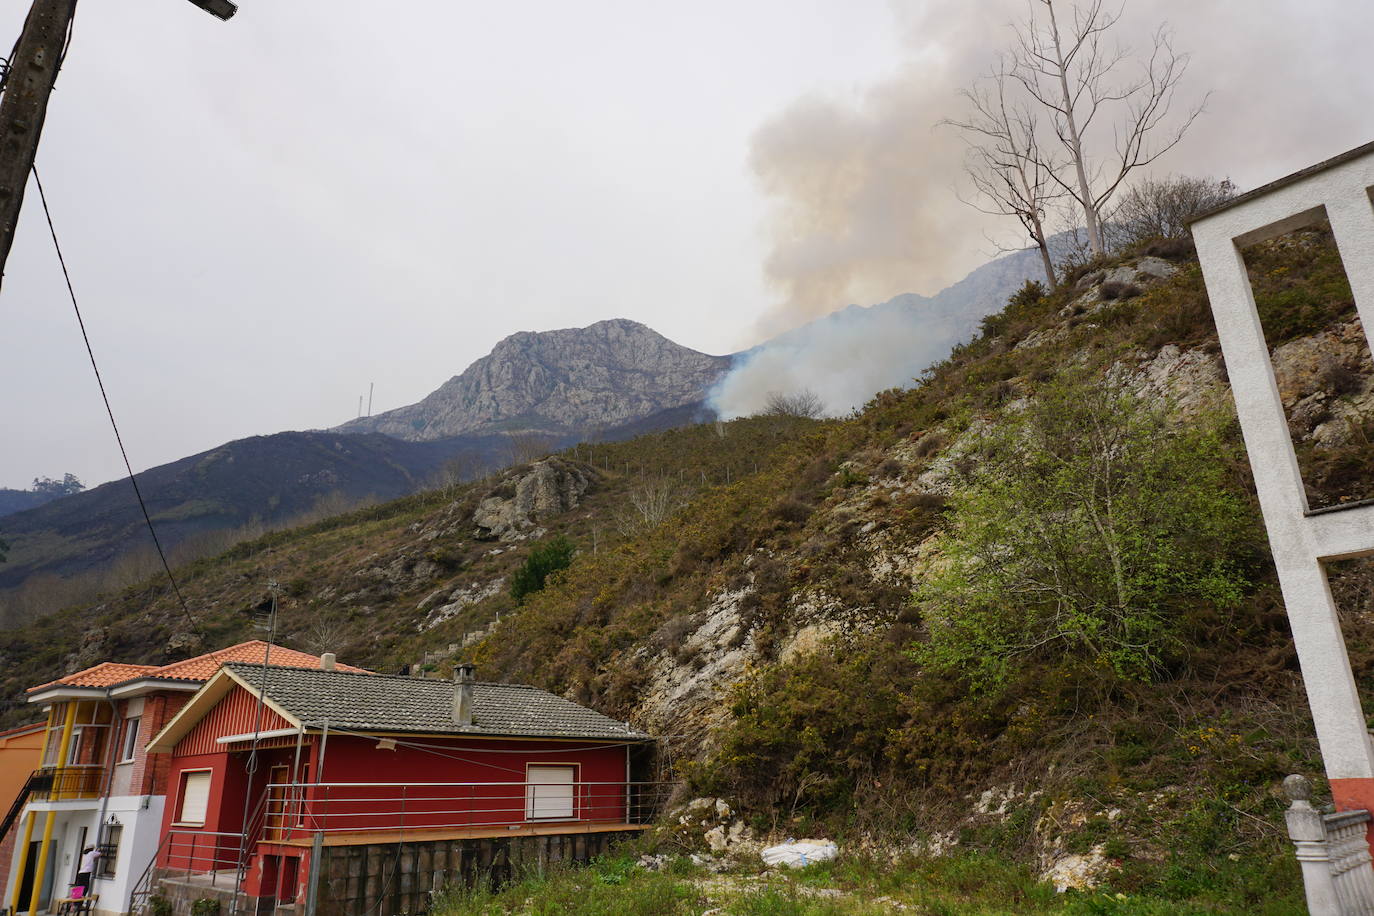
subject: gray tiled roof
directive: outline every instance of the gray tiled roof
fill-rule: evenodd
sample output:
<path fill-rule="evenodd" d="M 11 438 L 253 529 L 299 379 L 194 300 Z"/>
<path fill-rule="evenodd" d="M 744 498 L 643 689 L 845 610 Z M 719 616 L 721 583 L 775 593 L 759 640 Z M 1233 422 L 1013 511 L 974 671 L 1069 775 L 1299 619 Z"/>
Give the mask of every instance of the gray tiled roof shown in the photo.
<path fill-rule="evenodd" d="M 538 688 L 522 685 L 477 682 L 473 686 L 473 725 L 463 728 L 451 722 L 454 681 L 361 673 L 269 666 L 266 670 L 266 696 L 307 725 L 317 725 L 327 720 L 331 729 L 371 732 L 409 732 L 637 740 L 646 740 L 648 736 L 606 716 Z M 256 688 L 263 683 L 263 665 L 231 662 L 223 666 Z"/>

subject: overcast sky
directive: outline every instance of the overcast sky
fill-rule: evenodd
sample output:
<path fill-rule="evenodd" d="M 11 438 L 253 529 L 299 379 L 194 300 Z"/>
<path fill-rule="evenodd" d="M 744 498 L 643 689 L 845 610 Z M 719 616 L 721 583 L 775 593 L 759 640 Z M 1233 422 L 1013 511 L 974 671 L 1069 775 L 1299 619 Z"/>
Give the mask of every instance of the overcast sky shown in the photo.
<path fill-rule="evenodd" d="M 932 293 L 988 258 L 990 226 L 957 203 L 957 140 L 932 125 L 957 111 L 956 89 L 992 61 L 1018 0 L 756 0 L 679 4 L 600 0 L 498 4 L 445 0 L 242 0 L 239 16 L 223 24 L 182 0 L 88 0 L 79 10 L 72 49 L 52 101 L 38 161 L 83 311 L 137 470 L 247 435 L 334 425 L 355 415 L 358 396 L 376 381 L 374 412 L 416 401 L 514 331 L 580 326 L 611 316 L 642 320 L 685 346 L 727 353 L 819 311 L 911 291 Z M 1206 114 L 1162 168 L 1257 184 L 1374 138 L 1374 76 L 1365 51 L 1374 13 L 1364 0 L 1133 0 L 1122 30 L 1133 42 L 1166 17 L 1194 58 L 1187 93 L 1214 90 Z M 1 487 L 72 470 L 91 485 L 123 474 L 32 187 L 0 296 Z M 0 46 L 9 47 L 27 3 L 0 3 Z M 813 257 L 838 265 L 808 295 L 805 267 Z"/>

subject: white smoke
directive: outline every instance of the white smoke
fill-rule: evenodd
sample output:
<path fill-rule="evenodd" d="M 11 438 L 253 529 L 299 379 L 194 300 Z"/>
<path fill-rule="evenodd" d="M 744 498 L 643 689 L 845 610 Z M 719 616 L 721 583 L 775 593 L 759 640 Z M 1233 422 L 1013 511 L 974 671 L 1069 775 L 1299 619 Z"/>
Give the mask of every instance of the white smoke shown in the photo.
<path fill-rule="evenodd" d="M 951 347 L 967 333 L 964 323 L 931 315 L 929 310 L 908 303 L 908 296 L 871 308 L 852 307 L 817 320 L 741 355 L 732 371 L 710 392 L 710 404 L 724 420 L 754 414 L 762 410 L 770 393 L 795 393 L 809 388 L 821 397 L 829 415 L 839 415 L 864 405 L 875 393 L 889 388 L 909 386 L 924 369 L 948 355 Z"/>

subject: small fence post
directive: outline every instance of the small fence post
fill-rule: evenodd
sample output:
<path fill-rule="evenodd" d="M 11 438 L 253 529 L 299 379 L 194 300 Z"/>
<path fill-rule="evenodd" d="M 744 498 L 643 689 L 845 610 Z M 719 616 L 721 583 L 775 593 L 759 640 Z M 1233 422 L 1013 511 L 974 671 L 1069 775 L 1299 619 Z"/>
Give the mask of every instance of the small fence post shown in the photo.
<path fill-rule="evenodd" d="M 315 916 L 318 900 L 318 887 L 321 865 L 323 842 L 323 832 L 317 830 L 313 837 L 311 857 L 308 878 L 304 916 Z"/>
<path fill-rule="evenodd" d="M 1311 916 L 1341 916 L 1342 910 L 1333 880 L 1325 827 L 1322 815 L 1310 804 L 1311 786 L 1305 777 L 1295 774 L 1284 778 L 1283 788 L 1291 804 L 1285 815 L 1289 834 L 1296 848 L 1296 856 L 1301 866 L 1308 908 Z"/>

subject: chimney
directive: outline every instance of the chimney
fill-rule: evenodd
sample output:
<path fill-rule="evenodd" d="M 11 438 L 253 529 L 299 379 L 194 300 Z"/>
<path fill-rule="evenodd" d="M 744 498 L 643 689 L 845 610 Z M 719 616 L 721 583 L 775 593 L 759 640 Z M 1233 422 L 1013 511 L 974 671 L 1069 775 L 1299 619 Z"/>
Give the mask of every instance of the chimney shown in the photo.
<path fill-rule="evenodd" d="M 474 666 L 469 663 L 463 663 L 455 666 L 452 718 L 454 724 L 460 726 L 471 726 L 473 722 L 473 700 Z"/>
<path fill-rule="evenodd" d="M 331 671 L 335 670 L 336 664 L 336 654 L 331 652 L 325 652 L 320 657 L 320 670 Z"/>

